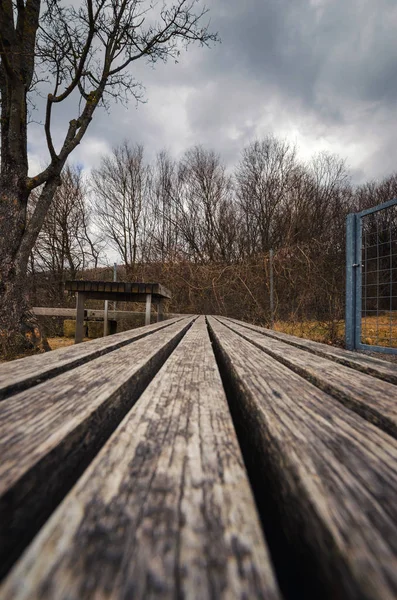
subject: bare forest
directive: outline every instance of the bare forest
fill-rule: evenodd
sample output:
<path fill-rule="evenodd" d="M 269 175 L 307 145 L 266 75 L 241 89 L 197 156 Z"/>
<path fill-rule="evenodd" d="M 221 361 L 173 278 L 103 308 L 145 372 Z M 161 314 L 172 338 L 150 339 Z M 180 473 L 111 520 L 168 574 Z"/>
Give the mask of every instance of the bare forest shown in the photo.
<path fill-rule="evenodd" d="M 354 186 L 344 160 L 328 153 L 319 153 L 306 163 L 299 159 L 298 149 L 285 140 L 269 136 L 243 147 L 238 163 L 231 169 L 226 169 L 221 157 L 212 150 L 198 146 L 189 149 L 177 160 L 164 150 L 159 152 L 154 161 L 147 161 L 143 146 L 126 142 L 114 148 L 112 154 L 103 157 L 99 166 L 88 177 L 72 166 L 66 169 L 29 261 L 30 301 L 32 305 L 64 306 L 71 301 L 64 296 L 63 281 L 68 278 L 113 279 L 113 261 L 118 263 L 117 276 L 119 280 L 138 281 L 159 281 L 172 289 L 173 297 L 168 309 L 173 312 L 222 314 L 264 325 L 270 324 L 269 255 L 274 250 L 275 323 L 289 323 L 294 333 L 310 335 L 310 323 L 321 329 L 321 339 L 333 343 L 341 343 L 343 339 L 345 268 L 345 218 L 348 213 L 381 203 L 397 195 L 397 177 L 393 175 L 383 181 Z"/>

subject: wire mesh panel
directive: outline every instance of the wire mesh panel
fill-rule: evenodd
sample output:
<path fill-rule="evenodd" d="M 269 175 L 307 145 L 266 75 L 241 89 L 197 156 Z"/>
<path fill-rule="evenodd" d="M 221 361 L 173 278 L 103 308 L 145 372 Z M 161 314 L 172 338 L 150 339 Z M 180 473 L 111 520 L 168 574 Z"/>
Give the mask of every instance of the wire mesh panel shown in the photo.
<path fill-rule="evenodd" d="M 346 333 L 346 344 L 348 348 L 367 349 L 397 353 L 397 199 L 348 217 L 347 226 Z"/>
<path fill-rule="evenodd" d="M 361 245 L 362 271 L 361 284 L 361 295 L 362 299 L 361 314 L 361 343 L 372 345 L 378 345 L 397 348 L 397 205 L 366 215 L 362 216 Z"/>

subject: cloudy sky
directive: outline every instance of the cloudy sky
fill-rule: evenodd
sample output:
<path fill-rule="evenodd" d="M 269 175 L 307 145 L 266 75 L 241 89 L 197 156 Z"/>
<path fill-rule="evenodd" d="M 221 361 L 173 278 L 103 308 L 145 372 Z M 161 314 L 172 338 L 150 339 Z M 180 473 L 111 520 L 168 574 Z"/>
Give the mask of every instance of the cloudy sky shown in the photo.
<path fill-rule="evenodd" d="M 98 164 L 101 155 L 126 138 L 144 144 L 149 159 L 161 148 L 168 148 L 176 158 L 194 143 L 215 149 L 230 168 L 238 161 L 241 150 L 248 142 L 270 133 L 297 142 L 302 159 L 308 159 L 315 151 L 327 149 L 345 158 L 356 182 L 382 177 L 397 170 L 397 0 L 211 0 L 206 2 L 213 31 L 218 31 L 223 42 L 210 49 L 190 47 L 187 53 L 182 53 L 179 63 L 158 64 L 155 69 L 142 62 L 134 66 L 134 74 L 145 86 L 146 104 L 113 105 L 109 115 L 103 110 L 97 113 L 83 142 L 73 154 L 73 160 L 89 169 Z M 32 172 L 45 161 L 46 153 L 42 129 L 33 123 L 29 146 Z M 57 125 L 57 133 L 60 137 L 70 117 L 64 109 Z"/>

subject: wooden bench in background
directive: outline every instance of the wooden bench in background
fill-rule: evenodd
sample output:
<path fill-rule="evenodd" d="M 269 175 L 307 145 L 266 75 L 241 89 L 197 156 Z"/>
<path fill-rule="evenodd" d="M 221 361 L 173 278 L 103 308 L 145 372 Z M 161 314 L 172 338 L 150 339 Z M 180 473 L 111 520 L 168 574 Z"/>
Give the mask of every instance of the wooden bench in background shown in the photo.
<path fill-rule="evenodd" d="M 84 306 L 86 300 L 91 299 L 118 302 L 143 302 L 146 304 L 145 315 L 145 324 L 149 326 L 151 319 L 151 307 L 153 302 L 157 307 L 157 321 L 163 320 L 163 306 L 164 300 L 171 298 L 171 293 L 164 285 L 157 283 L 144 283 L 95 281 L 73 280 L 65 281 L 65 290 L 70 294 L 76 294 L 76 321 L 75 344 L 83 342 L 83 327 L 85 312 Z M 107 335 L 108 305 L 106 301 L 104 314 L 105 328 L 104 335 Z"/>
<path fill-rule="evenodd" d="M 392 364 L 219 317 L 178 317 L 168 321 L 4 365 L 0 370 L 0 562 L 4 579 L 0 592 L 0 599 L 177 598 L 262 598 L 391 599 L 397 596 L 397 368 Z"/>
<path fill-rule="evenodd" d="M 83 314 L 84 330 L 84 338 L 88 333 L 88 337 L 103 337 L 105 333 L 109 334 L 116 333 L 111 326 L 113 323 L 114 329 L 118 329 L 120 321 L 124 322 L 124 330 L 146 324 L 147 317 L 146 312 L 142 311 L 106 310 L 85 308 Z M 76 308 L 56 307 L 33 307 L 32 311 L 39 319 L 44 317 L 49 318 L 64 318 L 63 325 L 63 335 L 66 337 L 75 337 L 76 321 Z M 179 316 L 177 313 L 169 313 L 161 315 L 162 320 Z M 106 318 L 109 325 L 110 326 L 106 327 Z M 159 322 L 159 313 L 156 316 Z M 150 320 L 154 315 L 149 315 Z M 44 331 L 47 326 L 44 325 Z"/>

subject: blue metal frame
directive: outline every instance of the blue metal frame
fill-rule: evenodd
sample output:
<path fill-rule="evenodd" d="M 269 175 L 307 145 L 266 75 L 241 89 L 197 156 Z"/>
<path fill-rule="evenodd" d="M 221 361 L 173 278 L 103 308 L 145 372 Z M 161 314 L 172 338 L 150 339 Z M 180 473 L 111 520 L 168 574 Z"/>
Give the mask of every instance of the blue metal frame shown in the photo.
<path fill-rule="evenodd" d="M 382 204 L 376 206 L 369 209 L 362 210 L 361 212 L 355 213 L 357 216 L 361 217 L 377 212 L 393 206 L 397 204 L 397 199 L 393 199 L 391 200 L 386 202 Z"/>
<path fill-rule="evenodd" d="M 378 352 L 393 354 L 397 354 L 397 348 L 379 346 L 364 344 L 361 341 L 361 319 L 362 297 L 362 266 L 361 259 L 362 237 L 362 217 L 391 207 L 397 205 L 397 199 L 393 199 L 389 201 L 369 209 L 363 210 L 357 213 L 352 213 L 347 216 L 346 223 L 346 302 L 345 325 L 345 340 L 346 348 L 350 350 L 367 350 Z"/>
<path fill-rule="evenodd" d="M 356 348 L 355 337 L 356 309 L 356 269 L 355 265 L 356 245 L 356 232 L 357 214 L 348 214 L 346 222 L 346 304 L 345 327 L 345 343 L 347 349 L 352 350 Z"/>

